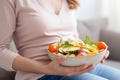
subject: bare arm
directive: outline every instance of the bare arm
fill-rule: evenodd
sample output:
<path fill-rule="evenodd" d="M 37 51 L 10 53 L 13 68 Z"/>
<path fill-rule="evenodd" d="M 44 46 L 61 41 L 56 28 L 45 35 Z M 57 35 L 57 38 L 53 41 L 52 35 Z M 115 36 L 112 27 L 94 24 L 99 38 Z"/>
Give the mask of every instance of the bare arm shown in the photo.
<path fill-rule="evenodd" d="M 32 59 L 28 59 L 21 56 L 17 56 L 13 63 L 13 67 L 16 71 L 17 70 L 28 72 L 38 73 L 39 74 L 40 73 L 52 75 L 59 75 L 68 76 L 80 74 L 87 72 L 93 69 L 93 65 L 89 66 L 85 65 L 83 65 L 75 67 L 69 67 L 61 66 L 60 63 L 64 61 L 66 58 L 64 57 L 60 57 L 51 62 L 47 64 L 43 64 L 39 62 L 31 60 Z"/>
<path fill-rule="evenodd" d="M 14 61 L 12 66 L 13 68 L 13 69 L 26 72 L 39 73 L 43 73 L 43 71 L 44 65 L 41 63 L 37 61 L 32 60 L 21 56 L 17 56 Z"/>

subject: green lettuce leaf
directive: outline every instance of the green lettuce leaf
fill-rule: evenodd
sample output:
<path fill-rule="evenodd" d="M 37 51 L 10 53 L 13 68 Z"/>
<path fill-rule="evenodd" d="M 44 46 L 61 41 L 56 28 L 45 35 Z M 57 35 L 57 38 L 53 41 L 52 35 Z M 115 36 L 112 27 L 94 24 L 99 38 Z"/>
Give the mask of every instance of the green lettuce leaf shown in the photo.
<path fill-rule="evenodd" d="M 92 40 L 91 40 L 89 36 L 86 36 L 86 39 L 84 41 L 85 44 L 92 45 L 94 44 Z"/>

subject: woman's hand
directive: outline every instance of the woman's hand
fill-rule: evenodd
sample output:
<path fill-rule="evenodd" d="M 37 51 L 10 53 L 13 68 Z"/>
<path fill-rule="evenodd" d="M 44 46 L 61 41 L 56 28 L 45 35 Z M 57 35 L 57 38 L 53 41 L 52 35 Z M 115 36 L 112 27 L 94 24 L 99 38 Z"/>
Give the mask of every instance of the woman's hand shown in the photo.
<path fill-rule="evenodd" d="M 87 72 L 93 69 L 94 68 L 93 65 L 87 66 L 89 65 L 85 65 L 85 64 L 80 66 L 74 67 L 68 67 L 60 65 L 61 61 L 62 62 L 67 58 L 65 57 L 60 57 L 54 60 L 50 63 L 44 67 L 44 73 L 50 75 L 56 75 L 69 76 L 80 74 Z"/>
<path fill-rule="evenodd" d="M 101 61 L 101 63 L 104 63 L 106 59 L 107 59 L 109 55 L 109 51 L 107 50 L 105 55 Z"/>

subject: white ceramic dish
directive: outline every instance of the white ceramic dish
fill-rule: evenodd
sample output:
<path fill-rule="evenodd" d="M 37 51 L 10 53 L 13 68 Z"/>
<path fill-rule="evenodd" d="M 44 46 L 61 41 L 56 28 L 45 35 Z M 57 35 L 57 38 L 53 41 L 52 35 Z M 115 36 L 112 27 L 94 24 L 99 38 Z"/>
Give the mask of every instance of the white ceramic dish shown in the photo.
<path fill-rule="evenodd" d="M 104 56 L 106 52 L 107 49 L 105 49 L 105 50 L 97 54 L 90 56 L 74 57 L 67 57 L 66 60 L 61 63 L 61 65 L 68 66 L 79 66 L 83 64 L 92 65 L 90 64 L 96 65 L 97 63 L 101 63 L 100 62 Z M 59 57 L 59 56 L 52 53 L 48 51 L 48 54 L 51 60 L 54 60 L 55 58 Z"/>

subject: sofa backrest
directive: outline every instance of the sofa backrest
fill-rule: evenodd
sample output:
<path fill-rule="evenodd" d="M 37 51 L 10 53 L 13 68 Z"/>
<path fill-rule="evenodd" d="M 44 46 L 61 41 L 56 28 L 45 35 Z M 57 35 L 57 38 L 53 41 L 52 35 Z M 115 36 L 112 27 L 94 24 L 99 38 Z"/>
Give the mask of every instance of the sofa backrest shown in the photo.
<path fill-rule="evenodd" d="M 89 35 L 91 38 L 92 39 L 95 41 L 98 41 L 99 39 L 100 32 L 102 29 L 106 29 L 108 24 L 108 20 L 106 18 L 103 18 L 99 19 L 95 19 L 91 20 L 83 21 L 78 20 L 78 30 L 79 36 L 81 39 L 85 39 L 86 35 Z"/>
<path fill-rule="evenodd" d="M 110 55 L 109 58 L 115 60 L 120 61 L 120 32 L 116 32 L 108 30 L 103 30 L 101 31 L 100 40 L 101 40 L 105 42 L 106 42 L 106 43 L 108 46 L 108 50 L 110 51 Z"/>

